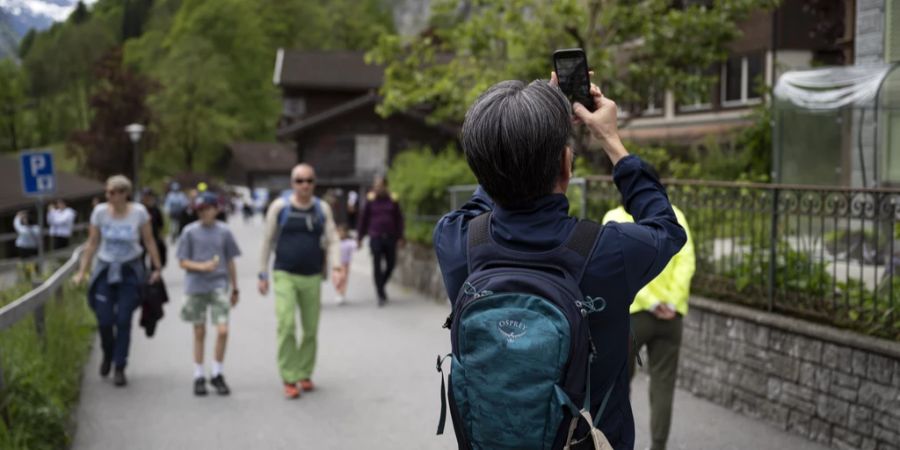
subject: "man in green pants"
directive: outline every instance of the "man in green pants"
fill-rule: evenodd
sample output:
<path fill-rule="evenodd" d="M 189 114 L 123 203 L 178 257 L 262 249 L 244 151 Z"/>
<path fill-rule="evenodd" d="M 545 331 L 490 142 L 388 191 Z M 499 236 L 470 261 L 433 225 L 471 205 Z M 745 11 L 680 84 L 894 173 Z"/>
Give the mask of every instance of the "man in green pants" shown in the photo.
<path fill-rule="evenodd" d="M 340 242 L 329 204 L 313 196 L 315 185 L 315 171 L 309 164 L 299 164 L 292 170 L 291 181 L 292 191 L 273 201 L 267 212 L 258 287 L 261 294 L 266 295 L 269 289 L 269 265 L 270 255 L 274 247 L 275 257 L 273 275 L 277 321 L 278 363 L 286 397 L 290 399 L 299 398 L 301 390 L 310 392 L 314 387 L 311 378 L 315 362 L 317 346 L 317 333 L 320 310 L 320 289 L 326 264 L 332 266 L 332 280 L 336 282 L 346 276 L 340 260 Z M 295 307 L 300 309 L 302 336 L 299 346 L 295 334 Z"/>
<path fill-rule="evenodd" d="M 648 350 L 648 370 L 650 378 L 649 395 L 651 410 L 650 424 L 652 443 L 651 450 L 665 450 L 671 423 L 673 400 L 677 373 L 679 350 L 682 337 L 682 319 L 687 314 L 690 285 L 695 269 L 695 257 L 691 234 L 684 214 L 673 205 L 677 221 L 684 229 L 687 236 L 687 242 L 657 277 L 638 292 L 630 308 L 632 328 L 635 340 L 629 356 L 629 372 L 633 378 L 635 371 L 635 361 L 640 348 L 646 345 Z M 633 218 L 621 206 L 605 214 L 602 222 L 633 222 Z"/>

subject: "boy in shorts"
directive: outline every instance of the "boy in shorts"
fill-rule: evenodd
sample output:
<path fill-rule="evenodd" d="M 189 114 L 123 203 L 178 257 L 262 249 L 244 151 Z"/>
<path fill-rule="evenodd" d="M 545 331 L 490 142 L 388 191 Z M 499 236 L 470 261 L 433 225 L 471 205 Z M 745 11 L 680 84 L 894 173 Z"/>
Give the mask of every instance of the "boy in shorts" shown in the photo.
<path fill-rule="evenodd" d="M 181 311 L 181 319 L 194 324 L 194 395 L 201 396 L 207 395 L 206 382 L 203 364 L 207 314 L 208 309 L 211 322 L 218 329 L 214 358 L 210 374 L 210 382 L 219 395 L 228 395 L 230 391 L 223 377 L 223 362 L 228 333 L 228 317 L 230 308 L 238 303 L 238 291 L 234 258 L 240 255 L 240 251 L 230 231 L 224 223 L 216 220 L 219 210 L 217 197 L 210 193 L 202 193 L 195 198 L 193 205 L 199 219 L 185 227 L 178 242 L 177 255 L 181 267 L 186 270 L 185 283 L 186 300 Z M 230 300 L 228 294 L 229 278 L 231 287 Z"/>

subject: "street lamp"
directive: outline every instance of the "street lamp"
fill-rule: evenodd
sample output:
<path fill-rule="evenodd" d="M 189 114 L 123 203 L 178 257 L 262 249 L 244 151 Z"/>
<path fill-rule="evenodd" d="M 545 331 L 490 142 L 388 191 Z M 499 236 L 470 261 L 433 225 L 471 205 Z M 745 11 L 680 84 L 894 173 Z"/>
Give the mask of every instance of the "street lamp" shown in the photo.
<path fill-rule="evenodd" d="M 133 144 L 133 175 L 132 179 L 134 196 L 135 200 L 139 200 L 140 192 L 139 177 L 140 151 L 139 142 L 146 127 L 138 123 L 133 123 L 125 127 L 125 130 Z"/>

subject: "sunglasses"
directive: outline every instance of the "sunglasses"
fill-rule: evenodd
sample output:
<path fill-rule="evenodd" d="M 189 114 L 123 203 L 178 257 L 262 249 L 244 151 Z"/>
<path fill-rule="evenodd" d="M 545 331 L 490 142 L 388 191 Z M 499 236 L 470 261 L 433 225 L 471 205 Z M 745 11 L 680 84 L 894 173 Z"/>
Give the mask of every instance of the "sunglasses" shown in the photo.
<path fill-rule="evenodd" d="M 315 183 L 315 178 L 296 178 L 292 181 L 296 184 L 302 184 L 307 183 L 311 184 Z"/>
<path fill-rule="evenodd" d="M 105 192 L 110 195 L 115 194 L 119 194 L 124 192 L 124 190 L 118 189 L 107 189 Z"/>

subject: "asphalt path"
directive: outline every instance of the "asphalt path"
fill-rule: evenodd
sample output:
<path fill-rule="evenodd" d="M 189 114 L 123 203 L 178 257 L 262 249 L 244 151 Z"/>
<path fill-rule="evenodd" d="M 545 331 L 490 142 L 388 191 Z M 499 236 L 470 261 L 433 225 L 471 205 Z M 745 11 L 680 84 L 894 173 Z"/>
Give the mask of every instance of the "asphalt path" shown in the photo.
<path fill-rule="evenodd" d="M 333 291 L 327 283 L 323 287 L 318 359 L 314 379 L 318 388 L 296 400 L 284 399 L 276 365 L 275 320 L 272 294 L 260 296 L 255 287 L 262 226 L 258 221 L 247 225 L 234 218 L 230 224 L 244 254 L 237 261 L 242 299 L 231 315 L 230 339 L 225 361 L 225 376 L 233 391 L 230 397 L 192 395 L 192 327 L 179 319 L 184 275 L 174 262 L 163 273 L 173 299 L 153 338 L 147 339 L 140 328 L 135 327 L 128 370 L 129 386 L 118 389 L 97 374 L 100 360 L 99 345 L 95 345 L 84 375 L 73 448 L 77 450 L 140 449 L 403 449 L 456 449 L 451 425 L 444 436 L 435 436 L 439 407 L 440 378 L 435 369 L 435 355 L 449 352 L 449 333 L 441 327 L 449 307 L 396 285 L 389 286 L 390 303 L 384 308 L 376 307 L 368 251 L 358 252 L 352 266 L 347 304 L 336 306 Z M 678 449 L 820 449 L 818 445 L 679 391 L 669 448 Z M 649 446 L 645 376 L 638 375 L 632 388 L 639 450 Z M 207 332 L 207 361 L 211 360 L 214 331 Z"/>

